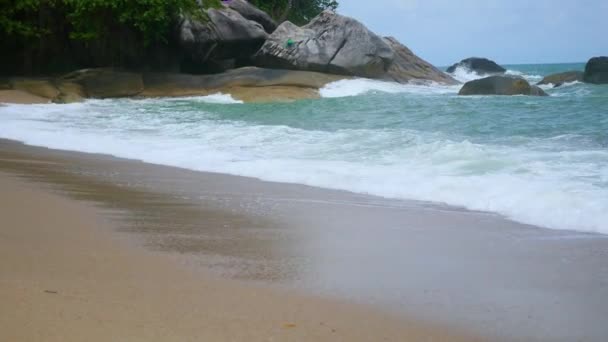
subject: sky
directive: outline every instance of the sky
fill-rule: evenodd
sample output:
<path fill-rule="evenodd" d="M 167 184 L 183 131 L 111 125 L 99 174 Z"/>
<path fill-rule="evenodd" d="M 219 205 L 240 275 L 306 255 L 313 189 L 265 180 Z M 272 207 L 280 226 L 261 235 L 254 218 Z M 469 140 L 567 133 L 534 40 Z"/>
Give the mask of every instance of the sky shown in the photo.
<path fill-rule="evenodd" d="M 340 0 L 339 13 L 356 18 L 379 35 L 395 37 L 421 57 L 438 66 L 447 66 L 471 56 L 490 58 L 501 64 L 552 63 L 585 62 L 593 56 L 608 55 L 608 0 Z"/>

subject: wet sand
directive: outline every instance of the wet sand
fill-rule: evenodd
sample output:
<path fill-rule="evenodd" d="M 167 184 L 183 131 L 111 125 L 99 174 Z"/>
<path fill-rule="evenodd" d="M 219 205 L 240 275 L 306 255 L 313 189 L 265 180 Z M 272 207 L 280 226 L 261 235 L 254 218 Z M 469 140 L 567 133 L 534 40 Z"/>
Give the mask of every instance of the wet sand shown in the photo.
<path fill-rule="evenodd" d="M 203 283 L 212 280 L 242 286 L 247 291 L 266 291 L 273 295 L 295 291 L 316 297 L 311 310 L 337 317 L 331 310 L 338 304 L 361 313 L 360 320 L 347 316 L 343 322 L 359 327 L 346 340 L 378 340 L 379 333 L 369 329 L 368 320 L 378 320 L 378 331 L 394 331 L 379 325 L 401 322 L 405 331 L 396 331 L 389 339 L 402 340 L 411 327 L 440 326 L 449 328 L 430 330 L 443 335 L 435 340 L 452 340 L 457 331 L 468 331 L 500 341 L 605 341 L 608 331 L 604 318 L 608 316 L 608 239 L 602 235 L 550 230 L 515 223 L 496 215 L 419 202 L 399 201 L 296 185 L 264 182 L 248 178 L 190 171 L 97 155 L 58 151 L 0 141 L 0 171 L 18 175 L 31 184 L 51 184 L 53 189 L 73 199 L 95 204 L 95 211 L 110 219 L 112 227 L 103 231 L 118 231 L 121 243 L 130 246 L 129 253 L 143 249 L 168 265 L 167 271 L 186 270 L 181 276 L 205 275 Z M 319 340 L 309 336 L 297 335 L 294 339 Z M 211 274 L 240 281 L 217 280 Z"/>
<path fill-rule="evenodd" d="M 20 173 L 5 167 L 10 162 L 30 166 L 52 165 L 47 162 L 26 158 L 9 160 L 3 152 L 0 176 L 0 271 L 0 340 L 5 341 L 469 341 L 473 339 L 440 328 L 399 318 L 361 306 L 218 279 L 187 270 L 162 255 L 131 247 L 112 233 L 117 227 L 94 204 L 70 199 L 57 193 L 57 189 L 27 179 L 26 172 Z"/>

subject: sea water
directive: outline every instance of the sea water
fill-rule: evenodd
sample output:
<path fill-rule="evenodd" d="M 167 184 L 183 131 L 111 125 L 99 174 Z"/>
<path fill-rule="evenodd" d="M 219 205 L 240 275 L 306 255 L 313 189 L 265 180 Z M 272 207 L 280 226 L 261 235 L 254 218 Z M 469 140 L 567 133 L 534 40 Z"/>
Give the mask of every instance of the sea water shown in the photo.
<path fill-rule="evenodd" d="M 297 101 L 290 103 L 244 104 L 227 95 L 166 99 L 142 99 L 90 100 L 83 103 L 63 105 L 6 105 L 0 107 L 0 137 L 52 148 L 107 154 L 196 170 L 256 177 L 264 180 L 297 183 L 400 199 L 414 199 L 497 213 L 513 220 L 548 228 L 608 233 L 608 85 L 592 85 L 574 82 L 557 88 L 544 87 L 551 97 L 456 96 L 460 86 L 424 85 L 403 85 L 363 79 L 333 82 L 321 90 L 322 99 Z M 553 65 L 508 65 L 508 73 L 522 76 L 534 83 L 549 73 L 583 69 L 585 64 L 557 64 Z M 459 80 L 466 81 L 479 76 L 460 70 L 455 74 Z"/>

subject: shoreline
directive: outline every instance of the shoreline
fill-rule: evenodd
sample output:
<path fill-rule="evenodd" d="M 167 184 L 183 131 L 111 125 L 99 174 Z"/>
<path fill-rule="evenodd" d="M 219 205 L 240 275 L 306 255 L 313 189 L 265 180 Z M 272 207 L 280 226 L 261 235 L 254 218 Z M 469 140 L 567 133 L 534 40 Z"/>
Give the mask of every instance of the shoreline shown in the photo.
<path fill-rule="evenodd" d="M 607 332 L 598 320 L 604 314 L 607 289 L 604 278 L 607 273 L 601 253 L 608 245 L 608 239 L 591 233 L 556 231 L 518 224 L 492 214 L 422 205 L 415 202 L 387 200 L 369 196 L 292 184 L 270 183 L 244 177 L 198 172 L 99 155 L 48 149 L 0 140 L 0 170 L 15 172 L 37 182 L 56 184 L 61 192 L 80 201 L 97 203 L 103 212 L 120 210 L 128 213 L 116 219 L 120 233 L 146 249 L 165 256 L 192 271 L 209 271 L 221 277 L 242 280 L 253 285 L 337 299 L 404 317 L 411 317 L 498 340 L 566 341 L 583 338 L 587 341 L 599 341 Z M 569 314 L 578 318 L 564 323 Z"/>
<path fill-rule="evenodd" d="M 160 254 L 143 249 L 128 247 L 116 232 L 120 230 L 109 211 L 86 199 L 73 199 L 57 189 L 52 175 L 34 180 L 24 173 L 2 167 L 0 171 L 0 211 L 3 223 L 0 233 L 0 264 L 3 271 L 0 275 L 0 297 L 3 303 L 0 313 L 0 338 L 15 341 L 37 340 L 54 341 L 105 341 L 109 340 L 152 341 L 193 341 L 198 340 L 229 341 L 265 341 L 270 340 L 293 341 L 338 341 L 403 340 L 482 341 L 455 331 L 399 318 L 371 309 L 345 302 L 302 295 L 208 276 L 190 271 Z M 22 158 L 19 163 L 31 166 L 49 164 L 34 158 Z M 17 162 L 6 158 L 4 152 L 0 163 Z"/>

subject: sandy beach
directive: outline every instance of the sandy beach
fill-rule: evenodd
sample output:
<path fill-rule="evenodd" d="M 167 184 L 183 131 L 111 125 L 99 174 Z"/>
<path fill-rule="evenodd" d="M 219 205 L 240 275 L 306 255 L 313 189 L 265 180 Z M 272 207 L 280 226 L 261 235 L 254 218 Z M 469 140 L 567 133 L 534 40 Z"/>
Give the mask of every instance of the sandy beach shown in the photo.
<path fill-rule="evenodd" d="M 0 319 L 1 339 L 21 341 L 118 340 L 317 341 L 465 341 L 602 341 L 607 332 L 601 317 L 606 317 L 608 292 L 605 256 L 608 240 L 602 235 L 543 229 L 511 222 L 499 216 L 424 203 L 398 201 L 298 185 L 264 182 L 249 178 L 191 171 L 99 155 L 50 150 L 2 140 L 0 146 L 2 239 L 0 292 L 3 304 Z"/>
<path fill-rule="evenodd" d="M 0 339 L 6 341 L 311 341 L 468 341 L 478 340 L 445 329 L 399 318 L 371 309 L 343 302 L 301 295 L 202 275 L 187 269 L 164 255 L 133 247 L 118 235 L 109 211 L 98 207 L 99 203 L 72 200 L 58 191 L 56 175 L 51 172 L 45 177 L 32 180 L 32 169 L 43 170 L 50 165 L 59 166 L 59 161 L 43 160 L 19 151 L 8 152 L 3 142 L 0 171 L 0 216 L 2 221 L 0 235 Z"/>

